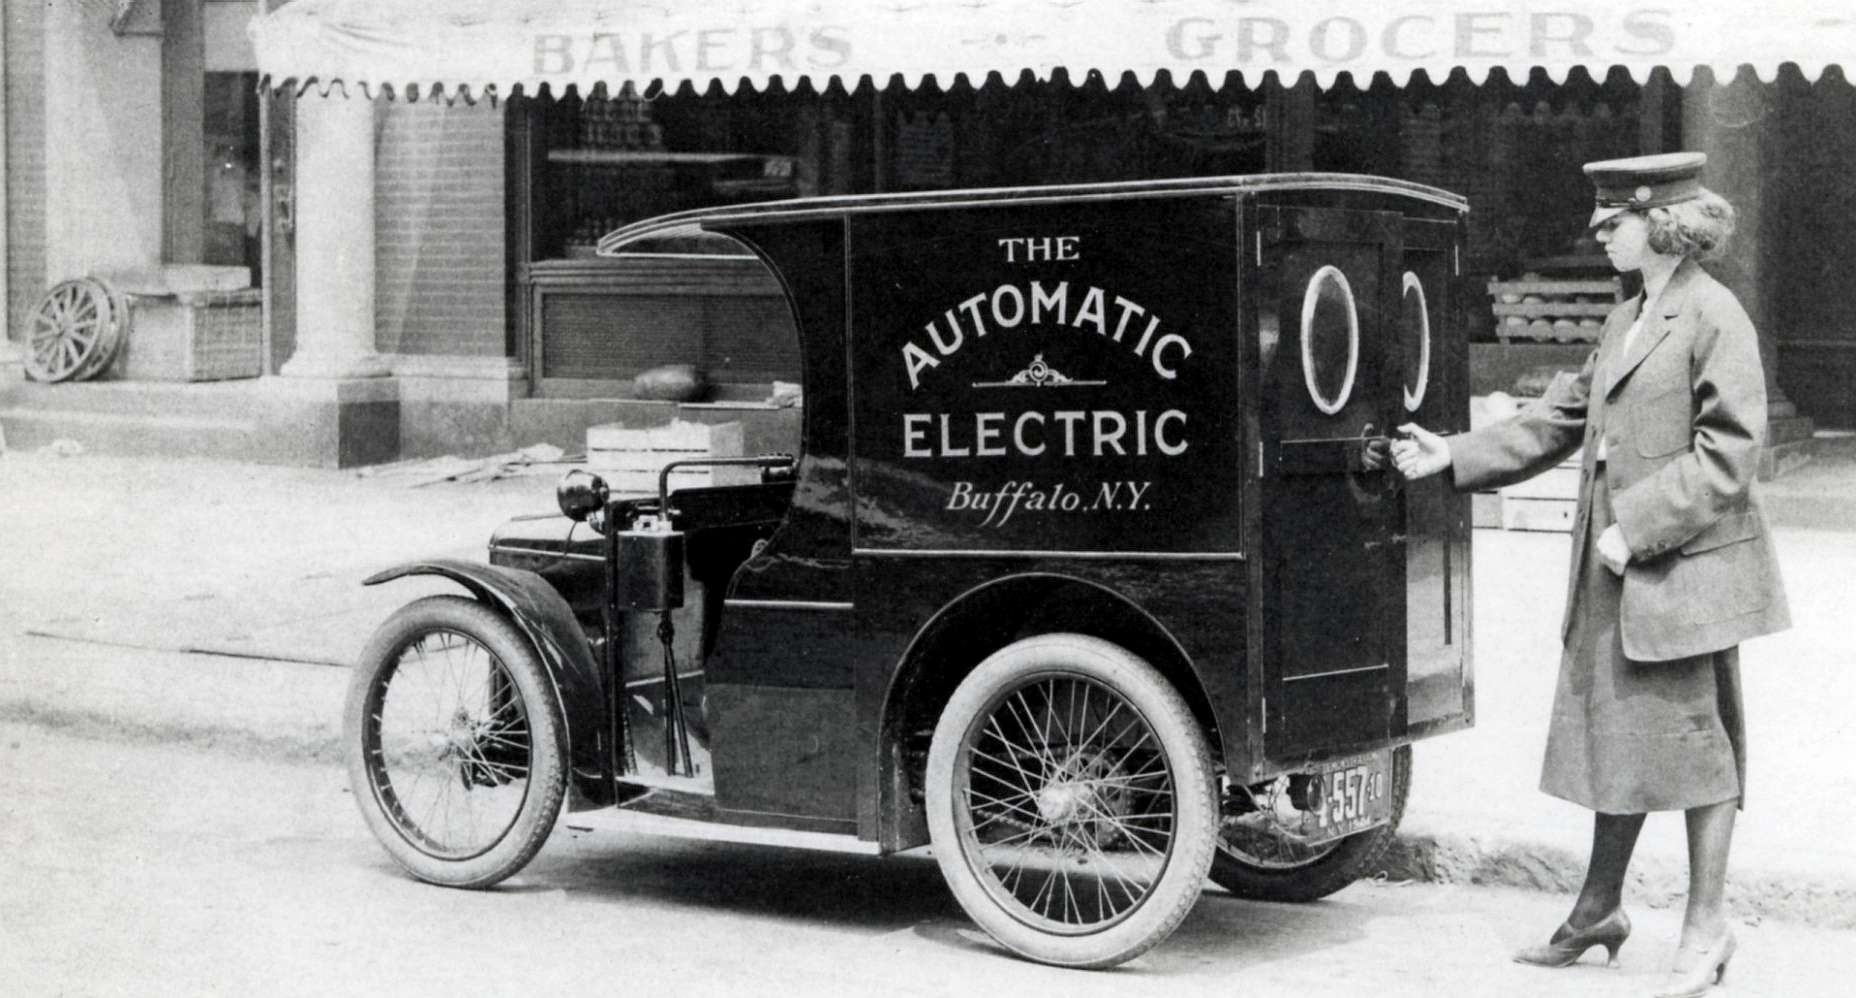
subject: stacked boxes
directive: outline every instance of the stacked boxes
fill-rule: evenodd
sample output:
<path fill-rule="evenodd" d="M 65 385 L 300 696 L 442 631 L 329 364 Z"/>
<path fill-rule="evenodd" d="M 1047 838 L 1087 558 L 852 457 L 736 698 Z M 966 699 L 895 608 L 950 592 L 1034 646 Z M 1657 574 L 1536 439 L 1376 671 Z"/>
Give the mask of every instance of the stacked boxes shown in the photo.
<path fill-rule="evenodd" d="M 1476 492 L 1472 499 L 1472 524 L 1477 527 L 1498 527 L 1509 530 L 1569 532 L 1575 517 L 1580 484 L 1581 452 L 1576 451 L 1557 466 L 1524 482 L 1494 490 Z M 1470 408 L 1472 430 L 1513 416 L 1528 401 L 1497 391 L 1488 396 L 1472 396 Z"/>
<path fill-rule="evenodd" d="M 1570 532 L 1575 518 L 1580 482 L 1582 452 L 1575 452 L 1562 463 L 1526 481 L 1500 489 L 1502 529 L 1559 532 Z"/>
<path fill-rule="evenodd" d="M 132 297 L 132 331 L 119 369 L 127 380 L 204 381 L 259 377 L 262 373 L 262 292 L 255 288 L 235 291 L 203 292 L 160 297 L 136 295 Z"/>
<path fill-rule="evenodd" d="M 615 494 L 654 494 L 658 491 L 660 471 L 670 462 L 704 458 L 739 457 L 743 455 L 743 430 L 741 422 L 709 424 L 674 419 L 670 424 L 646 428 L 630 428 L 618 423 L 589 426 L 586 432 L 586 467 L 605 479 Z M 749 483 L 759 481 L 758 467 L 692 467 L 673 470 L 668 482 L 670 489 Z"/>
<path fill-rule="evenodd" d="M 1530 272 L 1515 280 L 1488 282 L 1498 339 L 1503 343 L 1596 344 L 1600 337 L 1604 318 L 1619 302 L 1623 286 L 1616 276 L 1551 278 Z M 1559 465 L 1527 481 L 1499 489 L 1499 522 L 1502 529 L 1569 532 L 1575 518 L 1580 482 L 1580 456 L 1577 452 Z M 1487 398 L 1483 419 L 1498 418 L 1514 409 L 1519 401 L 1499 395 Z M 1490 524 L 1493 517 L 1478 516 L 1477 525 Z"/>
<path fill-rule="evenodd" d="M 99 276 L 129 300 L 130 312 L 127 341 L 112 370 L 113 376 L 128 380 L 173 381 L 203 381 L 258 377 L 263 373 L 262 290 L 250 287 L 250 270 L 246 267 L 170 264 L 157 267 L 107 272 Z"/>
<path fill-rule="evenodd" d="M 1548 279 L 1535 274 L 1528 274 L 1518 280 L 1489 282 L 1488 289 L 1494 301 L 1492 307 L 1496 320 L 1495 334 L 1502 343 L 1521 342 L 1591 343 L 1598 340 L 1604 317 L 1619 299 L 1621 285 L 1617 279 Z"/>

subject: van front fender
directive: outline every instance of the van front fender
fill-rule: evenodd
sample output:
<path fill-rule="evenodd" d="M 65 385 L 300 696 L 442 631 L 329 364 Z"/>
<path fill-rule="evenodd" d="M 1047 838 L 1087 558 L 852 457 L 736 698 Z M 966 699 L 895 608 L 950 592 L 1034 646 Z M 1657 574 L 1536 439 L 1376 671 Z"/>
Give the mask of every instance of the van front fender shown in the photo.
<path fill-rule="evenodd" d="M 399 565 L 363 579 L 363 585 L 374 585 L 409 576 L 432 575 L 449 579 L 512 622 L 534 647 L 552 681 L 567 726 L 575 787 L 591 803 L 610 803 L 611 790 L 605 702 L 600 670 L 586 635 L 568 603 L 538 573 L 453 559 L 435 559 Z"/>

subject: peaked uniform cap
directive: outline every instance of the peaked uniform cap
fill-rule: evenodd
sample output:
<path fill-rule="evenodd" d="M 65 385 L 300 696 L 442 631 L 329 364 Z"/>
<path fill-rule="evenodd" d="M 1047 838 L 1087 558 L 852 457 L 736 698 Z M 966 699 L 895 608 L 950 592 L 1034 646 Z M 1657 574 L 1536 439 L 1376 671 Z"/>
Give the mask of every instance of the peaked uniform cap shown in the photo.
<path fill-rule="evenodd" d="M 1625 210 L 1641 210 L 1678 203 L 1699 197 L 1703 190 L 1699 176 L 1706 161 L 1705 154 L 1697 152 L 1677 152 L 1590 162 L 1584 165 L 1583 170 L 1596 187 L 1596 204 L 1588 225 L 1594 227 Z"/>

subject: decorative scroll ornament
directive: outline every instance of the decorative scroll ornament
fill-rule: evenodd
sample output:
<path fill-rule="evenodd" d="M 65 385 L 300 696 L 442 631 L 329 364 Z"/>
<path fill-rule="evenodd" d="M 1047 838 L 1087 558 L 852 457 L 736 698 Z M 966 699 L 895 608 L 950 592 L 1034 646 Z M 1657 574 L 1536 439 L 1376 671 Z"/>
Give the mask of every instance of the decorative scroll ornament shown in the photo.
<path fill-rule="evenodd" d="M 973 388 L 1013 387 L 1078 387 L 1107 385 L 1105 380 L 1081 380 L 1072 378 L 1048 366 L 1042 353 L 1037 353 L 1028 366 L 1005 381 L 973 382 Z"/>

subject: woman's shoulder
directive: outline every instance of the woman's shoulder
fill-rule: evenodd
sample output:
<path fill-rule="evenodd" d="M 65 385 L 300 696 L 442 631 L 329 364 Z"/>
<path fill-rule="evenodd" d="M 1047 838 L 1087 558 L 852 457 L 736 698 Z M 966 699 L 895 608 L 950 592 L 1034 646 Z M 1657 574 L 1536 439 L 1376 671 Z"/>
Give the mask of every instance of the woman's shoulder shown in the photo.
<path fill-rule="evenodd" d="M 1696 265 L 1690 274 L 1681 309 L 1697 325 L 1722 331 L 1743 330 L 1750 334 L 1753 329 L 1750 317 L 1742 303 L 1732 289 L 1702 267 Z"/>
<path fill-rule="evenodd" d="M 1696 264 L 1691 278 L 1690 295 L 1698 298 L 1723 299 L 1738 303 L 1738 297 L 1730 288 L 1705 267 Z"/>
<path fill-rule="evenodd" d="M 1750 318 L 1738 296 L 1726 285 L 1704 270 L 1699 272 L 1696 285 L 1691 292 L 1691 300 L 1707 317 L 1721 325 L 1751 325 Z"/>

